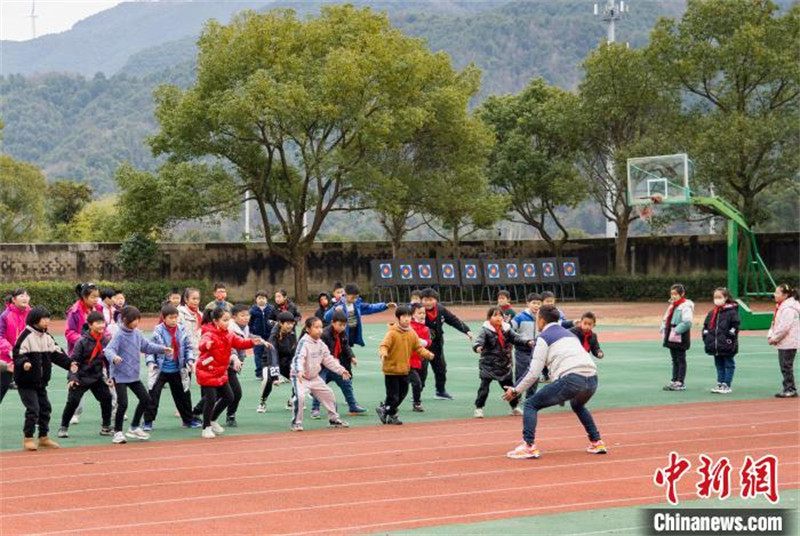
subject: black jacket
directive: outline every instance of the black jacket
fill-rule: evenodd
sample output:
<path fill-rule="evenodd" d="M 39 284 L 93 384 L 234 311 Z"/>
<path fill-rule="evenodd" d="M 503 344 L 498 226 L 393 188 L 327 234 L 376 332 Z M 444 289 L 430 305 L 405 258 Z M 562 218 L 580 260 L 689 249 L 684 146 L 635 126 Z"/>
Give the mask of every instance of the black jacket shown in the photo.
<path fill-rule="evenodd" d="M 511 380 L 512 372 L 512 350 L 515 345 L 525 345 L 530 341 L 512 331 L 509 324 L 503 322 L 502 331 L 505 345 L 501 346 L 497 332 L 487 321 L 473 343 L 473 351 L 477 351 L 480 346 L 482 350 L 479 365 L 480 378 L 501 381 Z"/>
<path fill-rule="evenodd" d="M 593 356 L 597 357 L 601 350 L 596 333 L 593 332 L 592 331 L 588 341 L 589 345 L 589 351 Z M 575 326 L 569 330 L 569 331 L 575 335 L 583 345 L 584 339 L 584 334 L 580 326 Z"/>
<path fill-rule="evenodd" d="M 277 363 L 274 363 L 270 366 L 281 366 L 285 367 L 290 366 L 292 360 L 294 356 L 297 345 L 297 337 L 294 330 L 281 339 L 279 339 L 280 328 L 280 324 L 276 322 L 269 337 L 268 341 L 276 350 L 272 353 L 277 359 Z"/>
<path fill-rule="evenodd" d="M 437 356 L 441 353 L 444 345 L 443 334 L 443 325 L 446 323 L 465 334 L 470 331 L 470 328 L 451 312 L 440 304 L 437 304 L 437 316 L 432 321 L 426 312 L 426 316 L 425 325 L 429 328 L 431 335 L 431 347 L 428 349 Z"/>
<path fill-rule="evenodd" d="M 28 325 L 19 336 L 12 351 L 14 366 L 14 381 L 21 388 L 28 388 L 33 389 L 46 388 L 50 380 L 53 363 L 67 370 L 70 368 L 71 362 L 65 351 L 58 346 L 53 338 L 48 332 L 43 332 Z M 26 363 L 32 364 L 30 370 L 23 370 Z"/>
<path fill-rule="evenodd" d="M 256 335 L 265 338 L 270 336 L 274 322 L 272 318 L 274 308 L 268 304 L 263 310 L 256 305 L 253 305 L 250 310 L 249 330 L 251 335 Z"/>
<path fill-rule="evenodd" d="M 294 317 L 296 323 L 299 324 L 301 320 L 301 314 L 299 310 L 291 300 L 287 300 L 285 304 L 286 307 L 285 310 L 291 313 Z M 284 312 L 284 307 L 277 305 L 271 305 L 271 316 L 270 320 L 277 323 L 278 315 L 282 312 Z"/>
<path fill-rule="evenodd" d="M 719 311 L 714 323 L 714 327 L 710 327 L 711 319 L 715 310 L 713 309 L 709 312 L 704 322 L 702 336 L 706 353 L 710 355 L 728 357 L 738 354 L 738 339 L 740 324 L 740 319 L 738 311 L 738 305 L 735 303 L 730 303 L 723 306 Z"/>
<path fill-rule="evenodd" d="M 352 349 L 347 340 L 347 330 L 344 331 L 338 334 L 334 331 L 333 326 L 328 326 L 323 331 L 321 339 L 327 346 L 333 356 L 336 343 L 336 338 L 339 338 L 341 346 L 341 351 L 338 358 L 340 363 L 348 372 L 352 372 L 352 359 L 354 356 Z"/>
<path fill-rule="evenodd" d="M 314 314 L 314 316 L 318 318 L 323 322 L 323 326 L 328 327 L 329 323 L 325 321 L 325 315 L 327 312 L 333 305 L 331 302 L 331 298 L 330 294 L 326 293 L 319 294 L 321 299 L 323 295 L 328 297 L 328 305 L 323 307 L 320 303 Z"/>
<path fill-rule="evenodd" d="M 92 360 L 91 356 L 95 346 L 95 341 L 87 331 L 76 343 L 73 349 L 71 360 L 78 365 L 78 369 L 77 373 L 71 373 L 68 379 L 80 382 L 80 384 L 86 386 L 91 385 L 99 381 L 104 381 L 104 370 L 106 367 L 106 362 L 104 354 L 101 350 Z M 103 336 L 100 342 L 104 350 L 110 340 L 107 336 Z"/>

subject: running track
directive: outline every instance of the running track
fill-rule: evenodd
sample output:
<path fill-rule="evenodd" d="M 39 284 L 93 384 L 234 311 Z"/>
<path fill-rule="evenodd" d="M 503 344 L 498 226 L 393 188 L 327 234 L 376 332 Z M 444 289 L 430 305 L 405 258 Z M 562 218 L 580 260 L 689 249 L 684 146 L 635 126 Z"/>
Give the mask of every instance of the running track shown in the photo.
<path fill-rule="evenodd" d="M 64 449 L 31 453 L 0 453 L 0 532 L 4 535 L 33 534 L 280 534 L 352 534 L 560 512 L 665 502 L 663 490 L 652 483 L 654 469 L 666 465 L 669 451 L 675 450 L 692 461 L 693 467 L 678 484 L 681 499 L 695 499 L 697 455 L 728 456 L 733 466 L 732 485 L 738 490 L 738 471 L 746 454 L 755 459 L 770 452 L 780 458 L 780 489 L 800 489 L 800 405 L 797 400 L 758 400 L 596 411 L 594 415 L 611 453 L 595 457 L 584 452 L 587 441 L 572 412 L 542 412 L 538 443 L 544 454 L 540 460 L 508 460 L 503 455 L 519 441 L 520 418 L 460 420 L 409 425 L 223 438 Z"/>

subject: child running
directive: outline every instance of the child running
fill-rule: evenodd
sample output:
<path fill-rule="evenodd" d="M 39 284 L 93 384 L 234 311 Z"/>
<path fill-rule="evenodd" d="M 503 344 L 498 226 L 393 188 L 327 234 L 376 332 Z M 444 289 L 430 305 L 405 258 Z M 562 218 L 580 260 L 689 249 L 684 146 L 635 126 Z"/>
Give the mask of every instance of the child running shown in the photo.
<path fill-rule="evenodd" d="M 664 316 L 661 327 L 661 331 L 663 338 L 663 346 L 670 350 L 672 361 L 672 381 L 662 388 L 666 391 L 685 391 L 685 378 L 687 370 L 686 353 L 691 343 L 691 328 L 693 320 L 694 303 L 685 297 L 686 291 L 684 286 L 680 284 L 673 284 L 670 289 L 670 304 Z"/>
<path fill-rule="evenodd" d="M 347 335 L 349 343 L 353 345 L 365 346 L 363 337 L 362 320 L 362 316 L 374 314 L 382 312 L 392 307 L 396 307 L 396 303 L 377 303 L 369 304 L 364 302 L 360 295 L 360 288 L 354 283 L 349 283 L 345 286 L 344 297 L 332 306 L 325 315 L 325 321 L 330 322 L 334 311 L 338 310 L 344 312 L 347 318 Z"/>
<path fill-rule="evenodd" d="M 538 333 L 536 325 L 537 323 L 537 314 L 542 304 L 542 298 L 540 294 L 536 293 L 530 293 L 526 298 L 527 308 L 515 316 L 510 323 L 512 329 L 516 334 L 521 336 L 526 339 L 535 341 Z M 532 356 L 532 348 L 527 344 L 515 345 L 514 358 L 514 382 L 518 384 L 527 373 L 529 369 Z M 537 389 L 538 383 L 534 383 L 526 392 L 525 397 L 527 398 L 533 395 Z"/>
<path fill-rule="evenodd" d="M 272 309 L 268 302 L 269 295 L 266 290 L 258 290 L 255 295 L 254 299 L 254 303 L 250 309 L 249 333 L 253 335 L 261 337 L 263 339 L 268 339 L 271 333 L 272 329 L 274 323 L 272 319 L 273 314 Z M 269 355 L 265 353 L 265 346 L 258 345 L 254 349 L 254 365 L 256 378 L 260 380 L 263 379 L 263 369 L 266 367 L 269 360 Z"/>
<path fill-rule="evenodd" d="M 582 316 L 578 325 L 570 329 L 570 330 L 581 342 L 584 349 L 598 359 L 603 359 L 604 354 L 600 347 L 596 333 L 593 332 L 596 322 L 596 316 L 591 312 L 585 312 Z"/>
<path fill-rule="evenodd" d="M 263 376 L 261 388 L 261 397 L 257 412 L 266 413 L 266 403 L 274 384 L 278 383 L 281 377 L 288 379 L 291 375 L 291 364 L 297 348 L 297 338 L 295 332 L 295 323 L 294 316 L 288 312 L 282 312 L 278 316 L 269 338 L 271 350 L 269 354 L 270 360 L 264 363 Z M 292 410 L 291 396 L 286 405 L 286 409 Z"/>
<path fill-rule="evenodd" d="M 227 407 L 226 416 L 226 426 L 231 427 L 237 427 L 236 415 L 242 396 L 242 389 L 239 376 L 243 368 L 246 357 L 246 349 L 232 348 L 229 368 L 228 373 L 228 381 L 233 395 L 233 399 Z M 249 330 L 250 317 L 249 306 L 238 304 L 232 308 L 232 321 L 228 323 L 229 332 L 233 335 L 241 339 L 251 339 L 251 334 Z M 270 349 L 269 343 L 265 343 L 257 346 L 267 351 Z"/>
<path fill-rule="evenodd" d="M 100 405 L 102 422 L 100 432 L 101 436 L 113 436 L 113 430 L 111 426 L 112 398 L 110 388 L 113 384 L 108 377 L 104 351 L 109 341 L 106 331 L 106 323 L 103 312 L 93 311 L 87 317 L 88 329 L 79 341 L 75 344 L 71 358 L 71 362 L 75 364 L 77 369 L 69 375 L 67 402 L 63 411 L 60 428 L 57 433 L 58 438 L 69 438 L 69 428 L 70 422 L 84 395 L 87 391 L 91 391 L 93 395 Z"/>
<path fill-rule="evenodd" d="M 19 288 L 12 291 L 10 296 L 6 300 L 6 307 L 0 315 L 0 362 L 6 363 L 6 370 L 0 373 L 0 403 L 13 384 L 13 369 L 12 350 L 19 336 L 26 328 L 26 320 L 30 310 L 30 296 L 24 288 Z"/>
<path fill-rule="evenodd" d="M 421 396 L 427 373 L 427 367 L 422 367 L 422 358 L 418 352 L 412 352 L 410 360 L 409 382 L 410 382 L 412 394 L 412 411 L 417 412 L 425 412 L 421 402 Z M 411 327 L 418 336 L 423 347 L 428 348 L 431 344 L 431 337 L 429 328 L 425 324 L 426 310 L 420 302 L 410 304 L 410 309 L 412 314 Z"/>
<path fill-rule="evenodd" d="M 504 390 L 509 387 L 513 387 L 511 350 L 513 345 L 526 345 L 533 348 L 534 341 L 516 334 L 504 320 L 504 313 L 500 307 L 491 307 L 487 312 L 487 319 L 473 345 L 473 350 L 480 355 L 479 368 L 480 385 L 475 403 L 474 418 L 484 418 L 484 407 L 488 397 L 491 383 L 496 380 Z M 519 400 L 515 397 L 509 401 L 511 415 L 522 415 L 522 411 L 518 406 Z"/>
<path fill-rule="evenodd" d="M 722 287 L 715 289 L 713 296 L 714 308 L 707 314 L 703 327 L 702 336 L 706 353 L 714 357 L 717 374 L 717 386 L 711 389 L 711 393 L 722 394 L 730 394 L 732 390 L 732 384 L 735 368 L 735 356 L 738 352 L 738 340 L 740 321 L 738 310 L 738 305 L 727 288 Z"/>
<path fill-rule="evenodd" d="M 435 355 L 424 348 L 418 336 L 411 328 L 411 311 L 408 307 L 403 306 L 396 308 L 395 315 L 398 322 L 389 324 L 389 328 L 379 348 L 379 355 L 385 380 L 386 398 L 376 410 L 382 424 L 395 425 L 403 425 L 397 414 L 400 406 L 408 393 L 410 364 L 411 354 L 415 352 L 425 359 L 431 360 Z"/>

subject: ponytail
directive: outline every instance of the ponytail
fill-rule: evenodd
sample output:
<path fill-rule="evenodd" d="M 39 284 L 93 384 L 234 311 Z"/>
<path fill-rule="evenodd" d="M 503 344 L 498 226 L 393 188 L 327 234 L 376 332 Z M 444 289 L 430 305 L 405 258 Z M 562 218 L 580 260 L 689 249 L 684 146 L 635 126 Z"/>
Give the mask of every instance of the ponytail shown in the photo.
<path fill-rule="evenodd" d="M 92 283 L 79 283 L 75 288 L 75 292 L 80 300 L 87 297 L 94 291 L 98 291 L 98 287 Z"/>
<path fill-rule="evenodd" d="M 777 290 L 779 291 L 788 298 L 790 297 L 796 300 L 800 301 L 800 295 L 797 288 L 792 288 L 789 284 L 783 283 L 777 286 Z"/>
<path fill-rule="evenodd" d="M 210 309 L 206 309 L 203 314 L 201 325 L 205 325 L 211 323 L 220 319 L 227 311 L 221 307 Z"/>

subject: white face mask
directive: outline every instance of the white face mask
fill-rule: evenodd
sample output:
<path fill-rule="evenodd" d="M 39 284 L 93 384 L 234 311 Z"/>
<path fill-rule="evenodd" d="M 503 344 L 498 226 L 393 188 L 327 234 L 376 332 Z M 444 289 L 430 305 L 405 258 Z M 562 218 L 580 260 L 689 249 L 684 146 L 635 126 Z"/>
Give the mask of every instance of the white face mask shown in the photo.
<path fill-rule="evenodd" d="M 715 298 L 714 300 L 714 304 L 719 307 L 723 306 L 726 302 L 726 300 L 722 298 Z"/>

